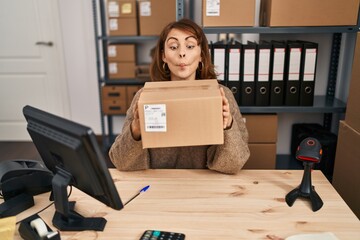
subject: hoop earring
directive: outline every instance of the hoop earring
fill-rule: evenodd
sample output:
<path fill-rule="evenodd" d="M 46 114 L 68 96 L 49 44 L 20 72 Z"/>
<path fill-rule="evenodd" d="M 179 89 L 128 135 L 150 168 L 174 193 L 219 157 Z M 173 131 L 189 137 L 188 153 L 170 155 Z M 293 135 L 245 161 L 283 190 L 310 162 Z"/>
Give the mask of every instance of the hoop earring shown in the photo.
<path fill-rule="evenodd" d="M 203 62 L 199 62 L 198 69 L 198 70 L 200 73 L 203 69 Z"/>
<path fill-rule="evenodd" d="M 169 75 L 170 74 L 170 70 L 166 62 L 164 62 L 162 66 L 163 70 L 164 70 L 165 74 Z"/>

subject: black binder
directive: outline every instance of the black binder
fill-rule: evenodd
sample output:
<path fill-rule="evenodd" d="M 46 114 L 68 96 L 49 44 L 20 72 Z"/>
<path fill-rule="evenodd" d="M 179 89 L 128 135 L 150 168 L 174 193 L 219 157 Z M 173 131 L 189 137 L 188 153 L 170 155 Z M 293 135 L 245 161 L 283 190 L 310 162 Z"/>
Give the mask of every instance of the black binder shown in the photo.
<path fill-rule="evenodd" d="M 271 43 L 264 41 L 263 41 L 261 42 L 260 42 L 257 48 L 256 55 L 256 64 L 255 85 L 256 89 L 255 96 L 255 105 L 258 106 L 267 106 L 269 105 L 270 89 L 270 80 L 269 76 L 270 72 L 271 47 Z"/>
<path fill-rule="evenodd" d="M 285 61 L 286 43 L 283 41 L 272 41 L 272 46 L 270 66 L 270 106 L 280 106 L 284 104 L 284 94 L 285 90 L 284 81 Z"/>
<path fill-rule="evenodd" d="M 248 42 L 247 44 L 242 46 L 241 63 L 241 83 L 240 90 L 241 88 L 240 97 L 240 105 L 243 106 L 251 106 L 255 105 L 255 74 L 256 56 L 256 52 L 257 44 L 252 42 Z"/>
<path fill-rule="evenodd" d="M 228 88 L 231 90 L 234 95 L 234 96 L 239 106 L 240 104 L 240 84 L 241 58 L 241 54 L 242 44 L 236 41 L 232 42 L 230 42 L 227 47 L 226 54 L 226 66 L 228 66 L 227 75 L 226 77 L 227 83 Z"/>
<path fill-rule="evenodd" d="M 317 58 L 318 48 L 318 44 L 314 42 L 299 41 L 302 45 L 301 69 L 300 72 L 300 92 L 299 105 L 304 106 L 312 106 L 314 99 L 315 82 L 316 72 Z"/>
<path fill-rule="evenodd" d="M 300 74 L 301 58 L 302 44 L 298 42 L 294 41 L 288 41 L 287 44 L 286 58 L 285 85 L 286 85 L 285 92 L 285 105 L 290 106 L 299 106 L 300 86 Z"/>
<path fill-rule="evenodd" d="M 219 83 L 225 86 L 227 85 L 227 81 L 226 79 L 227 73 L 226 58 L 225 60 L 227 44 L 222 41 L 218 41 L 220 42 L 212 43 L 211 46 L 211 58 L 212 62 L 214 65 L 217 76 L 217 81 L 218 79 Z"/>

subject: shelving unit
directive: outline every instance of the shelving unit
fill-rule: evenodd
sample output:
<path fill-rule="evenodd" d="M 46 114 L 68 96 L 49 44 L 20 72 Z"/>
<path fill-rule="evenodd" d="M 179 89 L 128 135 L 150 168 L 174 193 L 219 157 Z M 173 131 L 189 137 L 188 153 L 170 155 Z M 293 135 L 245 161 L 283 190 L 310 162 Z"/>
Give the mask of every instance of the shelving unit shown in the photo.
<path fill-rule="evenodd" d="M 101 102 L 101 87 L 104 85 L 119 85 L 123 86 L 142 85 L 146 82 L 141 79 L 113 79 L 109 80 L 109 74 L 107 66 L 108 64 L 108 58 L 106 49 L 108 44 L 121 43 L 127 43 L 129 44 L 150 42 L 158 39 L 158 36 L 109 36 L 106 34 L 107 30 L 106 21 L 107 23 L 106 14 L 106 5 L 105 0 L 92 0 L 95 39 L 97 67 L 97 72 L 99 96 Z M 101 126 L 103 149 L 106 152 L 111 145 L 115 138 L 113 131 L 113 117 L 121 115 L 104 115 L 102 107 L 100 103 Z M 176 19 L 181 19 L 184 15 L 184 0 L 176 0 Z"/>
<path fill-rule="evenodd" d="M 346 103 L 336 98 L 335 95 L 336 85 L 338 81 L 337 77 L 342 35 L 345 33 L 355 34 L 359 31 L 360 21 L 358 21 L 358 25 L 354 26 L 335 26 L 313 27 L 204 27 L 203 29 L 206 34 L 219 34 L 223 33 L 244 34 L 250 33 L 263 34 L 311 34 L 328 33 L 333 34 L 330 59 L 327 83 L 326 95 L 322 96 L 315 96 L 314 101 L 314 105 L 309 107 L 297 106 L 267 106 L 263 107 L 253 106 L 240 106 L 241 113 L 319 113 L 324 114 L 324 127 L 331 129 L 332 115 L 345 113 L 346 109 Z M 103 84 L 110 85 L 136 85 L 143 84 L 145 81 L 134 79 L 129 79 L 113 80 L 109 81 L 107 69 L 103 67 L 107 64 L 107 54 L 105 50 L 108 43 L 141 43 L 156 40 L 157 36 L 146 37 L 142 36 L 132 36 L 122 37 L 106 36 L 106 29 L 105 4 L 103 0 L 93 0 L 94 18 L 96 45 L 99 91 L 101 95 L 101 87 Z M 115 137 L 113 131 L 113 115 L 104 115 L 101 108 L 101 125 L 105 152 L 113 141 Z M 177 0 L 177 7 L 176 12 L 178 20 L 184 16 L 184 0 Z M 105 130 L 105 121 L 107 128 Z M 98 25 L 100 22 L 100 30 Z M 100 21 L 97 17 L 100 16 Z"/>

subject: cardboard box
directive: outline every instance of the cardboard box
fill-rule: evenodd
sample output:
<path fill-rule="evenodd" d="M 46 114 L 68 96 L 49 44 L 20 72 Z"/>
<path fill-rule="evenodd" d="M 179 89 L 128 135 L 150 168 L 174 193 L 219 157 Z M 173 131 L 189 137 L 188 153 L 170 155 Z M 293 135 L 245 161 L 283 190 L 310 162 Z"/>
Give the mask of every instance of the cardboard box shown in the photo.
<path fill-rule="evenodd" d="M 110 44 L 107 49 L 108 61 L 111 62 L 136 62 L 136 55 L 135 44 Z"/>
<path fill-rule="evenodd" d="M 103 113 L 106 114 L 110 115 L 117 114 L 126 114 L 127 106 L 127 102 L 126 87 L 124 86 L 103 86 L 102 89 L 102 105 Z"/>
<path fill-rule="evenodd" d="M 249 135 L 249 143 L 276 143 L 277 141 L 277 136 L 278 118 L 276 114 L 243 114 L 243 116 Z"/>
<path fill-rule="evenodd" d="M 109 62 L 108 68 L 109 72 L 109 78 L 112 79 L 131 78 L 135 78 L 135 69 L 136 67 L 135 62 Z"/>
<path fill-rule="evenodd" d="M 137 26 L 137 18 L 112 18 L 108 19 L 108 32 L 109 36 L 134 36 L 138 35 Z"/>
<path fill-rule="evenodd" d="M 337 149 L 336 151 L 335 164 L 332 184 L 339 193 L 344 200 L 360 220 L 360 191 L 357 189 L 360 184 L 360 176 L 359 172 L 360 168 L 360 132 L 357 131 L 344 121 L 340 121 Z"/>
<path fill-rule="evenodd" d="M 360 63 L 360 33 L 357 33 L 357 37 L 354 56 L 350 86 L 349 94 L 348 98 L 346 111 L 345 120 L 349 125 L 357 131 L 360 132 L 360 109 L 359 105 L 360 101 L 360 67 L 359 69 Z"/>
<path fill-rule="evenodd" d="M 243 168 L 246 169 L 275 169 L 276 165 L 276 145 L 275 143 L 265 144 L 249 143 L 251 144 L 248 144 L 250 152 L 250 156 Z"/>
<path fill-rule="evenodd" d="M 138 0 L 139 8 L 139 35 L 144 36 L 154 36 L 159 35 L 165 26 L 171 22 L 176 21 L 176 0 Z"/>
<path fill-rule="evenodd" d="M 266 26 L 342 26 L 357 25 L 359 6 L 359 0 L 349 0 L 345 1 L 333 0 L 288 0 L 264 0 L 261 2 L 260 19 L 261 25 Z"/>
<path fill-rule="evenodd" d="M 202 0 L 202 22 L 204 27 L 223 27 L 227 26 L 231 27 L 244 26 L 255 26 L 255 0 L 225 0 L 219 1 L 219 4 L 212 3 L 206 0 Z"/>
<path fill-rule="evenodd" d="M 137 16 L 136 5 L 136 1 L 134 0 L 108 0 L 107 7 L 107 14 L 109 18 L 136 18 Z"/>
<path fill-rule="evenodd" d="M 223 132 L 222 101 L 217 80 L 197 80 L 193 81 L 177 81 L 155 82 L 146 82 L 138 103 L 143 148 L 156 148 L 165 147 L 188 146 L 223 144 L 224 140 Z"/>

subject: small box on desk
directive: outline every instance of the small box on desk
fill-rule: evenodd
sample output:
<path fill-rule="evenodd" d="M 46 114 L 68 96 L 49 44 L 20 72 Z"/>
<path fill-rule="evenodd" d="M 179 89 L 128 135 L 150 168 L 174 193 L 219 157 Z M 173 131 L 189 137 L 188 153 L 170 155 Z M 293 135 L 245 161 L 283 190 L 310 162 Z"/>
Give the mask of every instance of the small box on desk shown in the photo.
<path fill-rule="evenodd" d="M 228 27 L 251 26 L 255 26 L 255 0 L 234 0 L 218 1 L 220 4 L 212 3 L 209 1 L 203 0 L 202 13 L 202 23 L 203 27 Z"/>
<path fill-rule="evenodd" d="M 197 80 L 193 81 L 177 81 L 155 82 L 146 82 L 143 91 L 140 96 L 138 104 L 143 148 L 156 148 L 165 147 L 188 146 L 223 144 L 224 140 L 223 132 L 222 99 L 217 80 Z"/>

